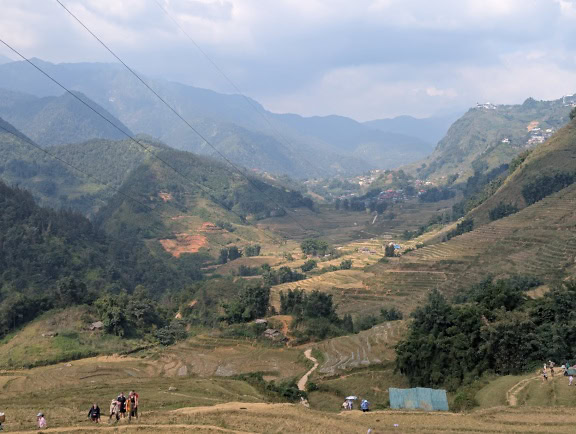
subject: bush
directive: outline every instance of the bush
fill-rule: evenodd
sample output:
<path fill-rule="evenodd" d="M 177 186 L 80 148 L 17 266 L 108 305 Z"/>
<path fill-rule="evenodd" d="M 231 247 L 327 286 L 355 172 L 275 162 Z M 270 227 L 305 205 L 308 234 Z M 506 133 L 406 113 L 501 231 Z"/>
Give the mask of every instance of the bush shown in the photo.
<path fill-rule="evenodd" d="M 382 321 L 392 321 L 401 320 L 403 319 L 403 315 L 400 311 L 393 307 L 391 308 L 382 308 L 380 312 L 380 315 L 382 319 Z"/>
<path fill-rule="evenodd" d="M 160 344 L 166 346 L 171 345 L 178 341 L 186 338 L 187 334 L 184 325 L 181 321 L 173 320 L 169 326 L 161 328 L 156 331 L 156 337 Z"/>
<path fill-rule="evenodd" d="M 576 107 L 574 107 L 570 112 L 569 116 L 571 120 L 574 120 L 576 117 Z"/>
<path fill-rule="evenodd" d="M 243 252 L 246 257 L 248 257 L 259 256 L 261 251 L 261 246 L 257 244 L 256 245 L 252 245 L 245 247 Z"/>
<path fill-rule="evenodd" d="M 317 261 L 311 259 L 311 260 L 306 261 L 301 267 L 301 269 L 303 272 L 307 272 L 317 267 Z"/>
<path fill-rule="evenodd" d="M 343 270 L 348 270 L 352 268 L 353 262 L 353 261 L 349 259 L 347 260 L 343 260 L 340 265 L 340 269 Z"/>

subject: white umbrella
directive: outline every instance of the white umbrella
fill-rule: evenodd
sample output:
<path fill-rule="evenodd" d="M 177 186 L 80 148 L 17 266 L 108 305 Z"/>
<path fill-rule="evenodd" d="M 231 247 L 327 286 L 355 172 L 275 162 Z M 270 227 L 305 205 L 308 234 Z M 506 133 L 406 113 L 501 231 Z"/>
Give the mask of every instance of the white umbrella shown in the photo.
<path fill-rule="evenodd" d="M 349 400 L 355 400 L 359 398 L 356 396 L 349 396 L 344 399 Z"/>

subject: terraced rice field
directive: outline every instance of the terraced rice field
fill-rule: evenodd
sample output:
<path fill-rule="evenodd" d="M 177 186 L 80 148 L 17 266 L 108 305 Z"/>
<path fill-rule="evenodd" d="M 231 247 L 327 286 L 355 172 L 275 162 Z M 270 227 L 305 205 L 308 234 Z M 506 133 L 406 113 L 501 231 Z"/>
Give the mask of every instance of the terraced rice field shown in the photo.
<path fill-rule="evenodd" d="M 354 335 L 338 337 L 317 344 L 316 348 L 322 352 L 324 361 L 318 368 L 317 373 L 321 375 L 334 375 L 347 369 L 370 366 L 371 365 L 394 360 L 395 356 L 393 348 L 400 338 L 406 329 L 406 325 L 404 321 L 394 321 L 385 323 Z"/>

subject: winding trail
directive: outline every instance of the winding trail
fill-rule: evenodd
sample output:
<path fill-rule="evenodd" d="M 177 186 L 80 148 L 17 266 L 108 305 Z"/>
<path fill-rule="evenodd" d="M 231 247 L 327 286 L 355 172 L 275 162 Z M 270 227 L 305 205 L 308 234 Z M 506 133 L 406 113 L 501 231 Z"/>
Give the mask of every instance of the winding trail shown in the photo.
<path fill-rule="evenodd" d="M 506 395 L 506 399 L 509 406 L 518 406 L 518 395 L 530 382 L 539 378 L 538 376 L 524 379 L 517 383 L 511 388 L 507 391 Z"/>
<path fill-rule="evenodd" d="M 306 385 L 308 381 L 309 377 L 319 366 L 319 362 L 311 355 L 312 349 L 307 349 L 304 353 L 305 357 L 310 360 L 314 363 L 313 367 L 299 380 L 297 386 L 300 391 L 306 391 Z M 308 400 L 302 399 L 301 403 L 309 408 Z"/>

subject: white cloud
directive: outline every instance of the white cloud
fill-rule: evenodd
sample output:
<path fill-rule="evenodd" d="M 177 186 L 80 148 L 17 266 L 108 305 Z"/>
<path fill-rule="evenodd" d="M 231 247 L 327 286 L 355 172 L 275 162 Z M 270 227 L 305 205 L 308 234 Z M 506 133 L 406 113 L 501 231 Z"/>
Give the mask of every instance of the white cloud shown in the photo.
<path fill-rule="evenodd" d="M 571 0 L 306 0 L 157 0 L 169 10 L 212 58 L 250 95 L 277 111 L 294 111 L 307 114 L 343 114 L 362 119 L 401 114 L 425 115 L 455 107 L 459 108 L 487 99 L 496 102 L 519 102 L 527 97 L 552 98 L 574 89 L 576 64 L 576 2 Z M 142 72 L 226 91 L 230 89 L 152 0 L 62 0 L 65 4 L 118 53 Z M 53 1 L 23 0 L 2 0 L 0 35 L 28 55 L 55 61 L 114 61 L 109 55 Z M 0 54 L 10 54 L 0 48 Z"/>

